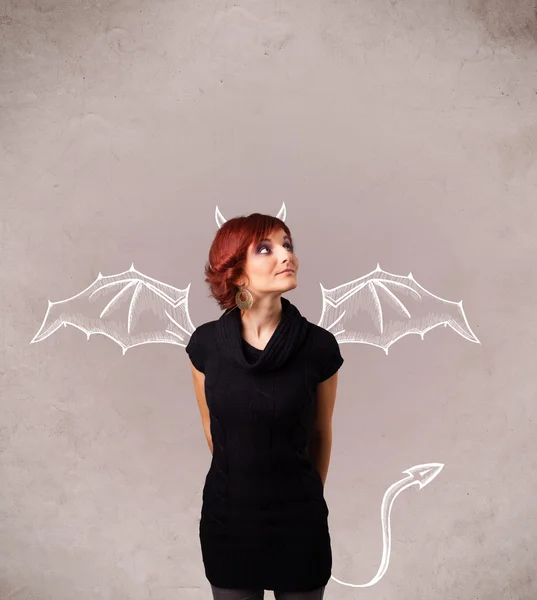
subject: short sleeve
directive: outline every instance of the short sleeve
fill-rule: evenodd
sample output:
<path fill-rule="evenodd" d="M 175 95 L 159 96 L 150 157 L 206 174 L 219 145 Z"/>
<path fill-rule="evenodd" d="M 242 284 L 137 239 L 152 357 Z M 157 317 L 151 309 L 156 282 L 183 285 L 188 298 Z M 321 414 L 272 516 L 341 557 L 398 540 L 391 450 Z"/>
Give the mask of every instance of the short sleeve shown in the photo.
<path fill-rule="evenodd" d="M 337 372 L 344 362 L 343 358 L 340 351 L 340 347 L 338 341 L 332 333 L 326 330 L 329 335 L 326 338 L 321 344 L 322 346 L 320 354 L 319 377 L 319 382 L 325 381 Z"/>
<path fill-rule="evenodd" d="M 197 328 L 192 334 L 188 343 L 185 349 L 191 361 L 196 369 L 201 372 L 205 374 L 205 357 L 203 349 L 199 336 Z"/>

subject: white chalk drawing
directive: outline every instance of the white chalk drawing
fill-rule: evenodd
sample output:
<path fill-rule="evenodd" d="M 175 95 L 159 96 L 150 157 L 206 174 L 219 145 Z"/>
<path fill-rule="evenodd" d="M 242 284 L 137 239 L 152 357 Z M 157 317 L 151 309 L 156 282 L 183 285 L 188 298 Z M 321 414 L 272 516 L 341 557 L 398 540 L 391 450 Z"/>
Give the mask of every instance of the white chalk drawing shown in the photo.
<path fill-rule="evenodd" d="M 88 339 L 95 334 L 107 336 L 121 347 L 124 354 L 132 347 L 150 343 L 167 343 L 185 347 L 195 328 L 189 315 L 188 298 L 191 284 L 184 288 L 177 288 L 152 278 L 138 271 L 133 264 L 128 270 L 114 275 L 104 276 L 100 272 L 94 282 L 81 292 L 69 298 L 55 302 L 48 301 L 48 307 L 42 325 L 30 343 L 43 341 L 62 326 L 70 325 L 83 331 Z M 382 270 L 377 263 L 377 268 L 365 275 L 336 287 L 328 289 L 320 284 L 322 297 L 322 311 L 318 325 L 333 332 L 338 343 L 362 343 L 382 348 L 387 356 L 390 346 L 406 335 L 417 334 L 423 339 L 427 332 L 439 326 L 449 327 L 465 339 L 474 343 L 480 343 L 469 325 L 460 302 L 449 301 L 433 294 L 418 284 L 411 273 L 407 276 L 396 275 Z M 403 472 L 409 475 L 391 485 L 384 495 L 381 506 L 383 549 L 380 567 L 374 578 L 366 584 L 349 584 L 332 577 L 339 584 L 355 587 L 369 587 L 378 582 L 387 571 L 391 550 L 391 536 L 390 515 L 395 498 L 404 490 L 415 484 L 421 489 L 433 480 L 445 466 L 441 463 L 427 463 L 412 467 Z M 216 226 L 221 227 L 226 221 L 217 206 L 215 212 Z M 286 208 L 283 202 L 277 217 L 285 222 Z"/>
<path fill-rule="evenodd" d="M 96 334 L 105 335 L 119 345 L 125 354 L 129 348 L 150 343 L 169 343 L 186 347 L 189 338 L 195 329 L 188 312 L 188 296 L 190 285 L 183 289 L 176 288 L 149 277 L 136 270 L 133 263 L 128 270 L 115 275 L 103 276 L 100 272 L 92 284 L 75 296 L 55 302 L 49 301 L 43 324 L 30 343 L 34 343 L 44 340 L 62 326 L 70 325 L 83 331 L 89 340 L 90 336 Z"/>
<path fill-rule="evenodd" d="M 369 344 L 381 348 L 388 354 L 389 347 L 401 338 L 410 334 L 420 335 L 422 340 L 427 332 L 439 326 L 450 327 L 457 333 L 469 341 L 476 343 L 480 343 L 470 328 L 462 307 L 462 301 L 456 302 L 443 299 L 427 291 L 415 281 L 411 273 L 406 277 L 393 274 L 383 271 L 378 264 L 376 269 L 366 275 L 337 287 L 327 290 L 321 285 L 323 302 L 322 315 L 318 325 L 332 331 L 339 343 L 349 342 Z M 368 332 L 356 325 L 352 328 L 352 316 L 357 315 L 361 310 L 371 316 L 371 328 Z M 399 318 L 384 322 L 385 307 L 390 305 L 400 313 Z M 338 325 L 344 318 L 345 329 Z M 405 295 L 405 302 L 400 298 Z"/>
<path fill-rule="evenodd" d="M 375 576 L 368 582 L 364 584 L 353 584 L 344 582 L 331 575 L 331 579 L 343 585 L 353 587 L 370 587 L 377 583 L 384 575 L 388 568 L 391 551 L 391 524 L 390 520 L 392 507 L 397 496 L 406 489 L 417 484 L 420 490 L 430 483 L 440 472 L 445 465 L 441 463 L 428 463 L 414 466 L 404 471 L 408 476 L 397 481 L 386 490 L 381 505 L 382 554 L 381 562 L 378 570 Z"/>

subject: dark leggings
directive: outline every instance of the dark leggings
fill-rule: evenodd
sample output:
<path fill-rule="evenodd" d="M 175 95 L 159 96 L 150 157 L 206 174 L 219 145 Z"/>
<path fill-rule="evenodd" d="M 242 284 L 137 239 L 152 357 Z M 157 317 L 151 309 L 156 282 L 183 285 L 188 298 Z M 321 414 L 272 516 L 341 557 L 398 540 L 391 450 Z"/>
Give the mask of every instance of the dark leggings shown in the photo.
<path fill-rule="evenodd" d="M 213 600 L 264 600 L 264 590 L 260 589 L 256 590 L 236 589 L 219 588 L 211 585 L 213 596 Z M 303 592 L 297 592 L 273 591 L 275 600 L 323 600 L 325 588 L 324 586 L 314 590 Z"/>

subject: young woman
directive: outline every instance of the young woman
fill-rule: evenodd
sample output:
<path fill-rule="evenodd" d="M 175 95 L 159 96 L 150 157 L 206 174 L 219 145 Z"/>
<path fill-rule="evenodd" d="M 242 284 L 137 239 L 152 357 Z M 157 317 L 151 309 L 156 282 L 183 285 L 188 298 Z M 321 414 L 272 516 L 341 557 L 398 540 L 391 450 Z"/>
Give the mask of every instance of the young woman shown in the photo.
<path fill-rule="evenodd" d="M 335 336 L 327 330 L 308 321 L 283 294 L 296 288 L 299 264 L 289 227 L 278 218 L 256 213 L 226 221 L 218 231 L 211 246 L 205 272 L 211 294 L 224 312 L 219 319 L 197 326 L 186 348 L 190 359 L 195 391 L 212 459 L 205 481 L 199 531 L 205 574 L 211 585 L 214 600 L 256 600 L 264 598 L 264 590 L 273 590 L 276 600 L 322 600 L 332 567 L 331 544 L 327 519 L 329 512 L 324 496 L 332 439 L 331 426 L 337 388 L 338 370 L 344 362 Z"/>

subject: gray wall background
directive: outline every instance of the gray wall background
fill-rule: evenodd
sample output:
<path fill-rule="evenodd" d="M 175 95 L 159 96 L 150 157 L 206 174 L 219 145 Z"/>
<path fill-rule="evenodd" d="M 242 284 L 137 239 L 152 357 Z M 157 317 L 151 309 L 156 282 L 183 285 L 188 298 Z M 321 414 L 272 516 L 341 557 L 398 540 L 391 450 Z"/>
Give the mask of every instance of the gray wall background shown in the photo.
<path fill-rule="evenodd" d="M 5 0 L 0 7 L 1 388 L 0 453 L 0 599 L 5 600 L 200 600 L 210 597 L 197 536 L 202 487 L 211 457 L 203 433 L 184 347 L 150 343 L 123 353 L 110 339 L 66 327 L 38 344 L 29 344 L 42 322 L 48 303 L 78 294 L 98 277 L 135 268 L 181 289 L 190 284 L 190 313 L 195 326 L 221 315 L 203 281 L 203 266 L 216 229 L 215 206 L 228 218 L 253 212 L 277 213 L 284 201 L 301 263 L 298 288 L 286 296 L 315 324 L 321 314 L 320 282 L 328 289 L 366 274 L 377 266 L 402 276 L 411 271 L 420 284 L 439 297 L 462 302 L 469 322 L 482 344 L 471 344 L 448 328 L 401 339 L 388 352 L 362 344 L 343 344 L 331 463 L 325 493 L 329 505 L 335 577 L 355 584 L 371 580 L 381 558 L 380 503 L 384 492 L 410 466 L 429 461 L 445 463 L 442 473 L 421 492 L 416 486 L 399 495 L 392 512 L 392 555 L 387 575 L 372 588 L 355 589 L 330 581 L 325 599 L 535 599 L 537 449 L 535 427 L 537 325 L 535 293 L 537 150 L 537 16 L 530 0 L 296 2 L 240 2 Z"/>

